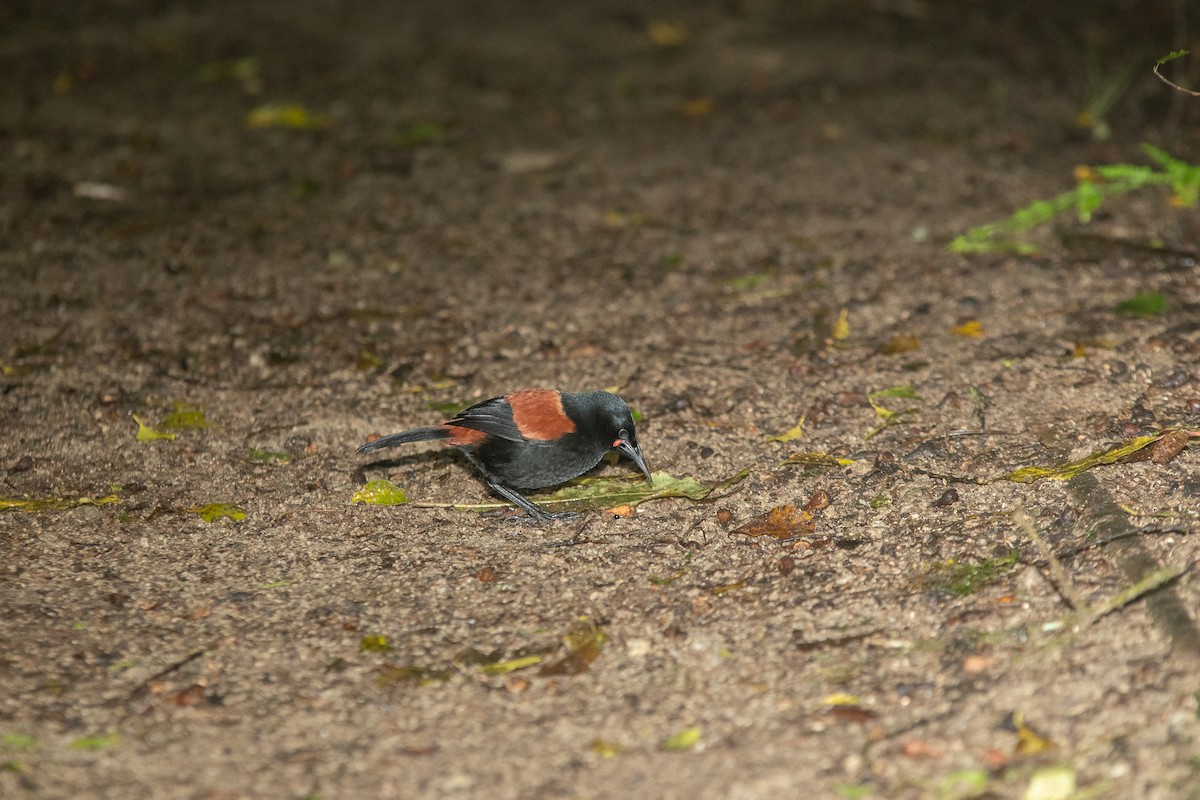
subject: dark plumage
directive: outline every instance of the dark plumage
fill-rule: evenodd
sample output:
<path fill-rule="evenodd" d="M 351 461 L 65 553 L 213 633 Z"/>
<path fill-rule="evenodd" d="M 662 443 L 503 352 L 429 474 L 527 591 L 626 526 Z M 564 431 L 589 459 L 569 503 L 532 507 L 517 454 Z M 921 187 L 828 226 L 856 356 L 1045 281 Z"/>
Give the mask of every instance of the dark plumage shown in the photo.
<path fill-rule="evenodd" d="M 617 451 L 629 456 L 650 481 L 650 473 L 637 442 L 633 419 L 625 402 L 609 392 L 566 393 L 548 389 L 525 389 L 475 404 L 441 425 L 410 430 L 382 437 L 357 448 L 361 454 L 416 441 L 440 440 L 459 449 L 477 467 L 492 490 L 541 521 L 552 517 L 518 491 L 555 486 L 590 471 L 608 452 Z"/>

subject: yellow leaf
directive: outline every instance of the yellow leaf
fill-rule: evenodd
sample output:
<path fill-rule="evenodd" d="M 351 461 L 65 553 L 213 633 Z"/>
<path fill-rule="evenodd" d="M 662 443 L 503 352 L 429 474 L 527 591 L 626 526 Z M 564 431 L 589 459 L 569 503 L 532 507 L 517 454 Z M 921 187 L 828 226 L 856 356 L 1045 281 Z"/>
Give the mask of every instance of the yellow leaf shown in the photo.
<path fill-rule="evenodd" d="M 850 327 L 848 317 L 848 309 L 843 308 L 839 313 L 838 317 L 832 328 L 831 337 L 835 340 L 841 341 L 850 337 Z"/>
<path fill-rule="evenodd" d="M 223 503 L 211 503 L 203 506 L 196 506 L 185 509 L 189 513 L 194 513 L 198 515 L 207 523 L 212 523 L 221 518 L 227 518 L 237 521 L 245 520 L 246 514 L 242 509 L 231 504 Z"/>
<path fill-rule="evenodd" d="M 953 328 L 953 333 L 960 336 L 976 338 L 983 336 L 984 334 L 982 323 L 977 320 L 969 320 Z"/>
<path fill-rule="evenodd" d="M 251 128 L 268 128 L 272 127 L 305 130 L 317 130 L 326 128 L 332 125 L 335 119 L 329 115 L 311 111 L 299 105 L 291 104 L 267 104 L 250 111 L 246 118 L 246 125 Z"/>
<path fill-rule="evenodd" d="M 794 441 L 800 439 L 803 435 L 806 415 L 804 415 L 795 426 L 780 434 L 768 437 L 765 441 L 772 442 L 778 442 L 785 443 Z"/>
<path fill-rule="evenodd" d="M 652 20 L 647 27 L 647 35 L 656 46 L 663 48 L 674 48 L 683 44 L 689 39 L 689 32 L 685 26 L 664 20 Z"/>
<path fill-rule="evenodd" d="M 823 700 L 823 704 L 831 706 L 851 706 L 860 704 L 860 698 L 855 695 L 841 692 L 827 695 Z"/>
<path fill-rule="evenodd" d="M 1077 782 L 1075 771 L 1069 767 L 1058 766 L 1038 769 L 1032 775 L 1026 791 L 1022 796 L 1022 800 L 1068 800 L 1080 796 L 1076 794 Z"/>
<path fill-rule="evenodd" d="M 541 663 L 543 659 L 541 655 L 534 654 L 510 659 L 490 664 L 484 664 L 479 667 L 479 671 L 485 674 L 492 675 L 503 675 Z"/>
<path fill-rule="evenodd" d="M 592 751 L 602 758 L 611 758 L 623 752 L 623 748 L 617 745 L 602 739 L 597 739 L 592 742 L 591 747 Z"/>
<path fill-rule="evenodd" d="M 697 745 L 701 738 L 701 728 L 693 726 L 682 730 L 668 738 L 663 744 L 663 749 L 670 751 L 683 751 L 691 749 Z"/>
<path fill-rule="evenodd" d="M 96 506 L 116 503 L 120 502 L 116 495 L 110 495 L 105 497 L 94 499 L 88 497 L 70 498 L 50 498 L 20 499 L 0 498 L 0 511 L 13 510 L 29 513 L 33 513 L 51 510 L 62 510 L 69 509 L 84 505 L 92 505 Z"/>
<path fill-rule="evenodd" d="M 136 440 L 140 442 L 145 442 L 157 440 L 172 440 L 176 438 L 176 435 L 172 433 L 161 432 L 148 426 L 137 416 L 133 415 L 133 419 L 138 426 L 138 430 L 136 436 Z"/>
<path fill-rule="evenodd" d="M 684 116 L 693 117 L 705 116 L 711 114 L 714 110 L 715 106 L 714 101 L 710 98 L 701 97 L 690 100 L 684 103 L 681 110 Z"/>
<path fill-rule="evenodd" d="M 1055 746 L 1051 740 L 1039 734 L 1024 723 L 1023 714 L 1015 711 L 1012 716 L 1012 722 L 1016 730 L 1018 738 L 1015 750 L 1018 754 L 1025 755 L 1036 754 L 1052 748 Z"/>

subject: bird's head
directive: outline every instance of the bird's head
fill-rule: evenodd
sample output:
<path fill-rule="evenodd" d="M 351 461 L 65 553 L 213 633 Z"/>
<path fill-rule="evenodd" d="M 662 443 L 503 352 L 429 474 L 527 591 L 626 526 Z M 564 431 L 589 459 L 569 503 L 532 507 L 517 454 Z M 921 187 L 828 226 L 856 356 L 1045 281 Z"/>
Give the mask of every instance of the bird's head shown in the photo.
<path fill-rule="evenodd" d="M 652 477 L 638 442 L 632 415 L 626 403 L 618 397 L 606 392 L 597 392 L 591 395 L 606 442 L 611 442 L 610 446 L 615 450 L 625 455 L 633 461 L 646 477 L 648 481 L 652 481 Z"/>

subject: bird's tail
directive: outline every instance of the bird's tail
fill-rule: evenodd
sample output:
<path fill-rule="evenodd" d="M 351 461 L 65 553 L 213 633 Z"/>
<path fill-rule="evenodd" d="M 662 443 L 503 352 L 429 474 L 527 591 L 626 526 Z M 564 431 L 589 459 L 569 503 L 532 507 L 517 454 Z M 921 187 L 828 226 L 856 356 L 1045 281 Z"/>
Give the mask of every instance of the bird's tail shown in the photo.
<path fill-rule="evenodd" d="M 357 449 L 357 453 L 367 453 L 408 443 L 431 440 L 443 440 L 450 437 L 450 432 L 444 426 L 433 426 L 409 430 L 385 436 L 362 445 Z"/>

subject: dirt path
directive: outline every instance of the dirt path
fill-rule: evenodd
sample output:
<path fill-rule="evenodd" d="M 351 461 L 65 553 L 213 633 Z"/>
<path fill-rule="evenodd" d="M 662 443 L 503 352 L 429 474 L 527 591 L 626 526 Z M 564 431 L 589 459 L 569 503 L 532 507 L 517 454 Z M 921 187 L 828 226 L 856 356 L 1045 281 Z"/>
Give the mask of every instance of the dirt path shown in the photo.
<path fill-rule="evenodd" d="M 1018 467 L 1060 465 L 1172 427 L 1200 428 L 1200 218 L 1151 191 L 1108 204 L 1092 225 L 1036 235 L 1043 255 L 951 256 L 944 244 L 961 231 L 1070 188 L 1075 165 L 1139 160 L 1142 140 L 1198 162 L 1197 107 L 1185 107 L 1169 143 L 1170 91 L 1142 70 L 1108 116 L 1112 136 L 1100 143 L 1072 126 L 1087 91 L 1086 40 L 1108 76 L 1139 46 L 1152 58 L 1174 47 L 1169 3 L 1117 28 L 1107 8 L 971 3 L 945 17 L 926 4 L 744 2 L 717 4 L 531 4 L 518 16 L 491 3 L 9 4 L 0 13 L 0 422 L 0 500 L 61 499 L 70 507 L 0 513 L 0 798 L 482 797 L 547 798 L 1023 797 L 1030 786 L 1071 779 L 1091 797 L 1195 797 L 1198 772 L 1197 451 L 1086 469 L 1068 480 L 999 481 Z M 711 484 L 749 472 L 712 502 L 653 500 L 627 520 L 598 512 L 545 528 L 451 509 L 350 505 L 365 480 L 388 477 L 419 502 L 476 503 L 490 500 L 461 458 L 419 446 L 382 465 L 353 455 L 367 435 L 440 420 L 449 408 L 522 387 L 616 388 L 642 416 L 640 440 L 653 469 Z M 1163 295 L 1167 311 L 1142 318 L 1114 312 L 1139 291 Z M 792 540 L 747 536 L 741 526 L 775 513 Z M 254 109 L 307 125 L 309 129 L 247 125 Z M 767 441 L 804 421 L 799 440 Z"/>

